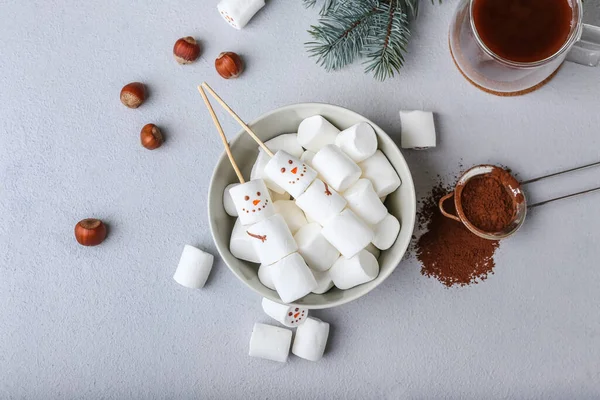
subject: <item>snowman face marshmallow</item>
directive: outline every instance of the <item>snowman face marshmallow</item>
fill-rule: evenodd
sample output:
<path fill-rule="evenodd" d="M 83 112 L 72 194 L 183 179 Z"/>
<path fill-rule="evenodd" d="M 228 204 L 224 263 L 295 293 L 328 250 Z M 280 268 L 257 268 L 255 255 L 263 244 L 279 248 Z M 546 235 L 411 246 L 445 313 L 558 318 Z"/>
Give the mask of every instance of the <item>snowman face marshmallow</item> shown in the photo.
<path fill-rule="evenodd" d="M 288 192 L 294 197 L 297 197 L 303 193 L 309 185 L 313 182 L 317 175 L 316 171 L 314 170 L 305 163 L 297 158 L 284 151 L 278 151 L 268 163 L 265 167 L 265 174 L 272 180 Z"/>
<path fill-rule="evenodd" d="M 266 186 L 263 180 L 257 179 L 235 186 L 230 189 L 230 194 L 239 216 L 240 220 L 243 225 L 250 225 L 267 218 L 271 216 L 275 213 L 273 204 Z"/>

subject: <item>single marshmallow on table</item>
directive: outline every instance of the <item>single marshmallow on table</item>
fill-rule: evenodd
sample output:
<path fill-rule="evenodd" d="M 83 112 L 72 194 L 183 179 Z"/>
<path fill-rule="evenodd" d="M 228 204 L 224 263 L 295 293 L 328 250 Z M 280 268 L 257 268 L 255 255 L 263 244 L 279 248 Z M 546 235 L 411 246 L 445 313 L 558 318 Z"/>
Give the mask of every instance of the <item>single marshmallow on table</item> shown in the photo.
<path fill-rule="evenodd" d="M 340 131 L 326 119 L 319 115 L 317 115 L 304 119 L 300 124 L 298 130 L 298 142 L 306 149 L 316 153 L 323 147 L 334 143 L 336 138 Z"/>
<path fill-rule="evenodd" d="M 317 288 L 317 283 L 310 269 L 307 265 L 302 257 L 299 253 L 293 253 L 277 262 L 272 271 L 272 276 L 273 282 L 279 296 L 284 303 L 290 303 L 301 298 L 310 293 Z"/>
<path fill-rule="evenodd" d="M 177 268 L 173 278 L 176 282 L 183 286 L 194 289 L 202 288 L 205 284 L 211 271 L 214 259 L 212 255 L 194 247 L 189 245 L 185 245 Z"/>
<path fill-rule="evenodd" d="M 317 288 L 313 290 L 313 293 L 318 294 L 323 294 L 330 290 L 334 285 L 332 280 L 328 271 L 321 272 L 313 270 L 313 274 L 317 283 Z"/>
<path fill-rule="evenodd" d="M 396 171 L 383 153 L 379 150 L 377 150 L 374 155 L 360 163 L 359 165 L 362 170 L 362 178 L 366 178 L 370 180 L 373 185 L 378 197 L 383 197 L 395 191 L 401 185 L 401 181 Z"/>
<path fill-rule="evenodd" d="M 253 225 L 246 228 L 246 233 L 251 239 L 255 250 L 261 263 L 267 265 L 272 264 L 297 251 L 298 249 L 293 237 L 283 217 L 279 213 L 274 215 Z"/>
<path fill-rule="evenodd" d="M 401 148 L 422 150 L 434 147 L 436 146 L 436 134 L 434 120 L 432 112 L 418 111 L 400 111 L 401 127 Z"/>
<path fill-rule="evenodd" d="M 256 160 L 253 166 L 251 171 L 250 178 L 252 180 L 262 179 L 270 191 L 280 194 L 285 194 L 285 190 L 278 185 L 267 177 L 264 172 L 264 169 L 271 157 L 265 153 L 262 149 L 260 149 Z"/>
<path fill-rule="evenodd" d="M 267 188 L 263 180 L 258 179 L 249 181 L 231 188 L 229 192 L 238 214 L 242 225 L 250 225 L 265 219 L 275 214 L 274 207 Z"/>
<path fill-rule="evenodd" d="M 316 153 L 309 150 L 307 150 L 303 152 L 300 158 L 303 161 L 312 168 L 312 161 Z"/>
<path fill-rule="evenodd" d="M 273 269 L 277 266 L 276 262 L 275 264 L 267 265 L 261 264 L 258 270 L 258 277 L 260 282 L 266 287 L 272 290 L 276 290 L 272 279 Z"/>
<path fill-rule="evenodd" d="M 295 327 L 303 324 L 308 316 L 308 309 L 292 306 L 280 304 L 263 297 L 262 302 L 262 307 L 265 313 L 282 324 L 287 327 Z"/>
<path fill-rule="evenodd" d="M 377 224 L 372 227 L 374 231 L 374 236 L 372 242 L 374 246 L 381 250 L 387 250 L 393 245 L 397 238 L 400 230 L 400 223 L 397 218 L 390 214 L 387 214 L 385 218 Z"/>
<path fill-rule="evenodd" d="M 341 148 L 341 150 L 351 158 L 354 162 L 358 163 L 372 156 L 377 149 L 378 144 L 376 134 L 373 128 L 367 122 L 362 122 L 351 126 L 351 127 L 340 132 L 335 141 L 335 145 Z"/>
<path fill-rule="evenodd" d="M 349 209 L 346 209 L 338 215 L 327 221 L 321 232 L 324 237 L 346 258 L 350 258 L 354 256 L 367 246 L 373 239 L 374 233 L 368 225 L 360 219 Z"/>
<path fill-rule="evenodd" d="M 250 236 L 247 234 L 246 229 L 241 223 L 239 217 L 235 222 L 230 239 L 230 251 L 233 256 L 239 259 L 255 263 L 259 263 L 260 261 L 253 244 Z"/>
<path fill-rule="evenodd" d="M 246 26 L 250 20 L 265 4 L 264 0 L 221 0 L 217 6 L 219 12 L 224 19 L 233 27 L 237 29 L 241 29 Z"/>
<path fill-rule="evenodd" d="M 294 237 L 298 246 L 298 251 L 310 268 L 314 271 L 327 271 L 339 257 L 340 254 L 337 249 L 330 244 L 321 233 L 322 229 L 318 223 L 311 223 L 300 228 Z"/>
<path fill-rule="evenodd" d="M 350 258 L 340 257 L 328 272 L 335 286 L 340 289 L 345 290 L 370 281 L 376 278 L 379 273 L 379 265 L 377 259 L 368 250 L 361 250 L 358 254 Z"/>
<path fill-rule="evenodd" d="M 296 205 L 305 212 L 307 219 L 315 221 L 323 226 L 327 221 L 340 213 L 345 208 L 347 203 L 345 199 L 326 183 L 317 178 L 306 190 L 303 194 L 296 198 Z"/>
<path fill-rule="evenodd" d="M 250 341 L 249 356 L 256 357 L 279 362 L 286 362 L 289 354 L 292 337 L 292 331 L 288 329 L 278 327 L 259 323 L 255 323 L 253 329 Z"/>
<path fill-rule="evenodd" d="M 269 190 L 272 201 L 275 202 L 282 200 L 290 200 L 291 198 L 291 196 L 286 192 L 282 193 L 282 194 Z"/>
<path fill-rule="evenodd" d="M 265 167 L 265 173 L 267 177 L 281 187 L 291 195 L 296 198 L 302 194 L 307 188 L 317 177 L 317 172 L 301 160 L 282 150 L 280 150 L 271 158 Z"/>
<path fill-rule="evenodd" d="M 372 254 L 373 254 L 376 259 L 378 259 L 381 253 L 381 251 L 371 243 L 369 245 L 365 247 L 365 251 L 366 250 Z"/>
<path fill-rule="evenodd" d="M 350 209 L 359 217 L 364 220 L 367 224 L 372 225 L 376 224 L 385 218 L 388 213 L 387 209 L 383 204 L 377 195 L 370 180 L 362 178 L 344 192 L 343 196 L 346 200 Z"/>
<path fill-rule="evenodd" d="M 337 191 L 342 192 L 344 191 L 358 180 L 362 173 L 361 168 L 348 156 L 338 147 L 334 145 L 327 145 L 322 148 L 315 156 L 312 161 L 314 169 L 318 172 L 322 179 Z"/>
<path fill-rule="evenodd" d="M 239 183 L 232 183 L 234 184 L 229 184 L 225 189 L 223 195 L 223 202 L 224 208 L 227 214 L 233 217 L 237 217 L 238 215 L 237 210 L 234 204 L 229 191 L 231 188 L 239 185 Z"/>
<path fill-rule="evenodd" d="M 314 362 L 320 360 L 323 356 L 327 343 L 329 332 L 329 324 L 313 317 L 309 317 L 303 325 L 298 327 L 292 348 L 292 353 L 301 358 Z"/>
<path fill-rule="evenodd" d="M 291 200 L 282 200 L 274 202 L 275 211 L 284 217 L 285 221 L 293 235 L 304 225 L 308 224 L 304 212 L 296 205 L 295 201 Z"/>

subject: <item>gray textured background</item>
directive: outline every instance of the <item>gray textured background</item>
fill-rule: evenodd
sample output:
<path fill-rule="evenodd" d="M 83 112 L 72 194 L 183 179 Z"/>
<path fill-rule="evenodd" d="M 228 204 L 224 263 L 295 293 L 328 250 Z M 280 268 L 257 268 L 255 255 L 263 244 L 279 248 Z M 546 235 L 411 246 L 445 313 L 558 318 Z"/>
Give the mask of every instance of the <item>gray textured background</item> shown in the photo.
<path fill-rule="evenodd" d="M 342 307 L 313 313 L 333 325 L 326 358 L 316 364 L 293 357 L 285 365 L 247 357 L 248 343 L 254 321 L 269 322 L 261 312 L 259 298 L 239 283 L 219 260 L 205 290 L 192 291 L 176 285 L 171 278 L 185 242 L 213 250 L 205 209 L 207 188 L 212 169 L 222 147 L 194 85 L 206 79 L 246 119 L 289 103 L 315 101 L 339 104 L 365 115 L 398 139 L 398 109 L 424 109 L 436 111 L 441 145 L 433 151 L 405 153 L 414 175 L 419 196 L 425 195 L 439 174 L 450 180 L 463 166 L 484 162 L 507 164 L 523 179 L 600 159 L 600 70 L 566 63 L 552 83 L 525 98 L 497 98 L 475 90 L 456 72 L 447 50 L 447 29 L 456 0 L 435 7 L 426 1 L 414 31 L 406 66 L 399 77 L 380 84 L 362 73 L 360 64 L 328 75 L 305 55 L 308 26 L 317 20 L 316 10 L 305 10 L 298 0 L 272 0 L 243 32 L 234 31 L 219 18 L 214 1 L 0 0 L 0 398 L 402 398 L 600 398 L 599 194 L 554 204 L 534 211 L 518 236 L 501 243 L 495 273 L 485 283 L 451 290 L 420 274 L 420 265 L 409 256 L 386 282 L 366 297 Z M 81 217 L 99 216 L 110 224 L 109 239 L 97 248 L 82 248 L 73 239 L 73 226 Z M 598 170 L 532 187 L 533 200 L 600 183 Z M 238 51 L 247 61 L 247 71 L 239 80 L 223 81 L 212 69 L 214 57 L 223 50 Z M 202 59 L 192 66 L 177 66 L 170 53 L 175 39 L 190 34 L 202 39 Z M 149 84 L 151 99 L 139 110 L 128 110 L 117 100 L 122 84 L 139 79 Z M 138 144 L 140 127 L 151 121 L 164 127 L 168 142 L 152 153 Z M 587 20 L 600 23 L 598 0 L 587 2 Z M 230 136 L 239 130 L 230 118 L 222 118 Z"/>

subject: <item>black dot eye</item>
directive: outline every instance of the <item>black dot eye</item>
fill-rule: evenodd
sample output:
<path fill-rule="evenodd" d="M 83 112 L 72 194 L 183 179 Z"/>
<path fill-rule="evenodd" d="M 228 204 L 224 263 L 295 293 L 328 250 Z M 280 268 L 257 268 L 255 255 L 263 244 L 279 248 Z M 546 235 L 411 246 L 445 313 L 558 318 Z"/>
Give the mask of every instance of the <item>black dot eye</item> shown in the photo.
<path fill-rule="evenodd" d="M 291 164 L 289 165 L 293 164 L 293 161 L 292 160 L 288 160 L 288 164 Z"/>
<path fill-rule="evenodd" d="M 257 192 L 257 196 L 261 196 L 261 192 Z"/>
<path fill-rule="evenodd" d="M 285 173 L 286 169 L 285 168 L 281 168 L 281 173 Z"/>
<path fill-rule="evenodd" d="M 247 201 L 250 199 L 249 196 L 245 196 L 244 199 Z"/>

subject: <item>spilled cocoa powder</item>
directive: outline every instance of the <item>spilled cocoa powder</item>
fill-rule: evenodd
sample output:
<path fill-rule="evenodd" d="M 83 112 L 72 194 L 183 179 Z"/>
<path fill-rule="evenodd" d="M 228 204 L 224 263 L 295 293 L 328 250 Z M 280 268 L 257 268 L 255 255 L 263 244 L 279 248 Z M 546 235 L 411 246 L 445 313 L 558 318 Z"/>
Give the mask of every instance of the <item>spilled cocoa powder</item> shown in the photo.
<path fill-rule="evenodd" d="M 495 264 L 493 258 L 494 252 L 499 246 L 499 242 L 480 238 L 472 233 L 460 223 L 451 219 L 444 217 L 439 210 L 438 205 L 439 199 L 452 190 L 439 183 L 432 191 L 431 195 L 424 201 L 418 216 L 419 227 L 427 230 L 416 242 L 416 257 L 422 264 L 421 273 L 426 276 L 436 278 L 443 284 L 449 287 L 456 285 L 463 286 L 485 280 L 489 274 L 493 274 Z M 455 214 L 454 203 L 450 200 L 445 203 L 446 210 Z"/>

